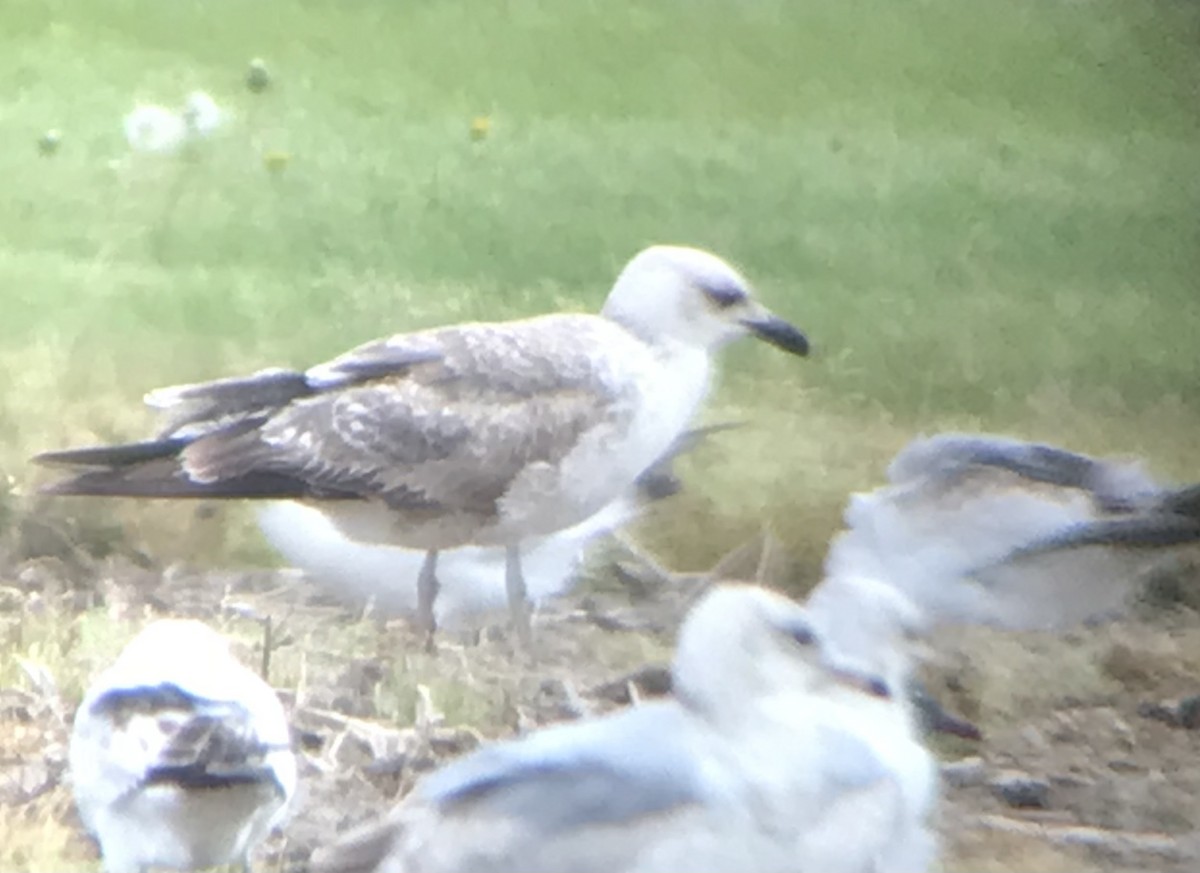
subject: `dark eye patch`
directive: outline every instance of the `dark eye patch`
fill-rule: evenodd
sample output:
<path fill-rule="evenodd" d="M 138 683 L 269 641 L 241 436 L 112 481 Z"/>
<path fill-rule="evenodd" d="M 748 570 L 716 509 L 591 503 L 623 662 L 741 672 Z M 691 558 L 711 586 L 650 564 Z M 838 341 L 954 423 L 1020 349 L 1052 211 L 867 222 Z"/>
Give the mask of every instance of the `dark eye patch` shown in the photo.
<path fill-rule="evenodd" d="M 816 637 L 812 629 L 802 624 L 796 624 L 789 629 L 790 636 L 798 644 L 804 646 L 812 646 L 816 641 Z"/>
<path fill-rule="evenodd" d="M 713 304 L 721 309 L 726 309 L 738 304 L 743 303 L 747 300 L 746 292 L 741 288 L 735 285 L 710 285 L 704 287 L 704 293 Z"/>

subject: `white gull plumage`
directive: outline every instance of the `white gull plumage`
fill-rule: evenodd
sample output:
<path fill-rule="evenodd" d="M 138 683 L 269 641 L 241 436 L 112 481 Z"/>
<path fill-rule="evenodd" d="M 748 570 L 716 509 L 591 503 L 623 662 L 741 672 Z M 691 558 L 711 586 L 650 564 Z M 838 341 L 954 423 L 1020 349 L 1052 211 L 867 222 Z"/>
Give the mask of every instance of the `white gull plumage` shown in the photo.
<path fill-rule="evenodd" d="M 1141 572 L 1175 548 L 1200 543 L 1200 488 L 1168 489 L 1156 484 L 1137 464 L 1101 460 L 1048 445 L 983 434 L 947 433 L 912 441 L 890 462 L 887 485 L 852 497 L 844 515 L 846 528 L 832 542 L 822 579 L 805 602 L 834 659 L 853 670 L 874 672 L 896 689 L 912 683 L 913 640 L 947 624 L 982 624 L 1015 630 L 1059 628 L 1120 615 L 1138 587 Z M 934 857 L 934 842 L 927 824 L 937 798 L 933 762 L 894 742 L 917 735 L 911 707 L 883 707 L 865 722 L 880 728 L 867 742 L 902 787 L 907 824 L 894 844 L 894 859 L 905 869 L 924 870 Z"/>
<path fill-rule="evenodd" d="M 682 626 L 673 669 L 674 699 L 643 704 L 614 715 L 546 729 L 519 740 L 488 746 L 426 777 L 387 818 L 350 833 L 314 856 L 313 867 L 323 873 L 449 873 L 453 871 L 619 873 L 706 869 L 752 873 L 890 873 L 910 868 L 895 864 L 891 847 L 901 820 L 902 788 L 865 738 L 864 718 L 855 699 L 885 693 L 878 680 L 839 668 L 829 660 L 803 606 L 753 586 L 715 586 L 691 611 Z"/>
<path fill-rule="evenodd" d="M 244 378 L 161 389 L 146 398 L 168 418 L 162 437 L 152 442 L 45 453 L 39 461 L 93 468 L 46 489 L 58 494 L 305 499 L 318 506 L 350 540 L 424 550 L 427 555 L 418 580 L 418 613 L 429 630 L 433 630 L 438 551 L 470 544 L 506 548 L 506 594 L 519 639 L 529 643 L 528 614 L 520 551 L 523 542 L 579 524 L 625 494 L 640 474 L 666 453 L 692 420 L 709 389 L 714 350 L 751 333 L 797 355 L 808 352 L 803 334 L 755 301 L 743 276 L 714 254 L 685 247 L 655 246 L 637 254 L 621 272 L 599 315 L 547 315 L 513 322 L 465 324 L 395 336 L 364 345 L 308 371 L 269 370 Z"/>
<path fill-rule="evenodd" d="M 369 605 L 377 615 L 414 614 L 419 603 L 418 579 L 424 555 L 416 550 L 351 541 L 320 509 L 293 501 L 264 502 L 257 510 L 257 522 L 267 541 L 295 568 L 337 598 L 356 605 Z M 735 425 L 725 424 L 686 431 L 666 455 L 640 476 L 631 491 L 581 523 L 550 535 L 525 540 L 522 555 L 522 569 L 531 605 L 565 594 L 578 580 L 587 550 L 598 540 L 615 531 L 637 516 L 646 504 L 673 496 L 682 487 L 672 468 L 675 456 L 689 450 L 713 432 L 729 429 Z M 467 546 L 443 551 L 438 558 L 439 595 L 435 604 L 436 624 L 444 627 L 505 606 L 504 584 L 505 550 L 493 547 Z M 636 548 L 621 540 L 626 549 Z"/>
<path fill-rule="evenodd" d="M 380 615 L 415 614 L 418 606 L 418 579 L 425 556 L 422 552 L 400 547 L 351 541 L 321 509 L 295 501 L 271 501 L 257 508 L 256 518 L 261 532 L 285 560 L 338 599 L 354 604 L 370 604 L 373 612 Z M 627 521 L 636 511 L 627 501 L 616 502 L 580 524 L 548 536 L 527 540 L 522 551 L 522 570 L 530 603 L 535 605 L 565 593 L 575 581 L 588 544 Z M 505 550 L 493 547 L 465 546 L 440 552 L 438 562 L 439 593 L 433 609 L 438 627 L 452 627 L 473 616 L 505 608 L 506 600 L 504 584 Z"/>
<path fill-rule="evenodd" d="M 1049 445 L 984 434 L 946 433 L 914 440 L 895 457 L 888 468 L 888 485 L 852 497 L 845 513 L 846 530 L 835 538 L 825 564 L 828 580 L 864 575 L 888 583 L 912 600 L 930 625 L 953 623 L 984 624 L 1013 629 L 1051 629 L 1120 615 L 1136 592 L 1142 571 L 1172 549 L 1200 541 L 1200 488 L 1168 489 L 1156 483 L 1137 463 L 1098 459 Z"/>
<path fill-rule="evenodd" d="M 233 657 L 224 638 L 198 621 L 162 620 L 147 626 L 91 685 L 75 716 L 69 750 L 71 780 L 81 820 L 100 845 L 106 873 L 140 873 L 158 865 L 186 871 L 239 862 L 247 871 L 249 854 L 284 817 L 296 785 L 297 774 L 285 712 L 273 689 Z"/>

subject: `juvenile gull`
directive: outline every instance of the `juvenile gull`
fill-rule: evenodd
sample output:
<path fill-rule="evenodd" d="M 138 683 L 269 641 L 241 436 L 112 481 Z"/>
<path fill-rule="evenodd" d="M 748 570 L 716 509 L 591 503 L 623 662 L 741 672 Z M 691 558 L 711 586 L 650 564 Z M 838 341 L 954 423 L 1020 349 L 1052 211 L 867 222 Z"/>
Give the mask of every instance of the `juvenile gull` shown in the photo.
<path fill-rule="evenodd" d="M 887 699 L 837 691 L 833 698 L 851 708 L 857 716 L 854 722 L 856 733 L 883 765 L 898 790 L 887 845 L 888 867 L 868 868 L 895 871 L 925 871 L 933 864 L 938 850 L 932 824 L 938 796 L 937 763 L 921 741 L 921 717 L 929 713 L 916 711 L 918 701 L 910 691 L 914 685 L 915 639 L 925 623 L 915 604 L 890 585 L 871 578 L 847 575 L 823 580 L 804 602 L 813 623 L 823 637 L 829 658 L 853 673 L 876 676 L 897 693 Z M 933 704 L 936 729 L 962 736 L 973 736 L 974 726 L 949 716 Z"/>
<path fill-rule="evenodd" d="M 862 716 L 852 699 L 887 694 L 880 680 L 841 669 L 829 661 L 803 607 L 762 588 L 731 585 L 713 587 L 689 614 L 681 629 L 673 670 L 674 698 L 640 705 L 611 716 L 554 727 L 479 750 L 426 777 L 388 817 L 350 833 L 313 857 L 313 868 L 324 873 L 444 873 L 474 871 L 532 873 L 712 870 L 754 873 L 821 871 L 825 873 L 890 873 L 904 868 L 893 865 L 888 848 L 899 825 L 900 786 L 860 733 Z"/>
<path fill-rule="evenodd" d="M 577 525 L 623 495 L 687 428 L 709 390 L 713 351 L 751 333 L 796 355 L 808 352 L 804 335 L 755 301 L 743 276 L 713 254 L 690 248 L 657 245 L 640 253 L 622 270 L 599 315 L 547 315 L 513 322 L 461 324 L 373 341 L 308 371 L 266 370 L 252 376 L 163 389 L 149 394 L 146 402 L 164 413 L 168 423 L 159 438 L 148 442 L 45 453 L 38 461 L 93 468 L 50 486 L 49 493 L 157 497 L 300 499 L 318 506 L 352 540 L 401 546 L 427 552 L 418 582 L 420 619 L 432 634 L 439 550 L 469 545 L 504 547 L 507 600 L 519 640 L 529 645 L 529 621 L 520 552 L 522 542 Z"/>
<path fill-rule="evenodd" d="M 421 552 L 399 547 L 350 541 L 320 509 L 294 501 L 265 502 L 257 509 L 258 524 L 266 539 L 292 566 L 302 569 L 306 576 L 341 599 L 359 603 L 370 603 L 379 614 L 414 613 L 418 603 L 417 581 L 423 557 Z M 729 429 L 735 425 L 723 424 L 686 431 L 665 457 L 641 474 L 629 493 L 577 525 L 544 537 L 532 537 L 523 544 L 522 567 L 530 602 L 535 604 L 564 594 L 575 583 L 587 548 L 596 540 L 624 525 L 639 513 L 643 505 L 672 496 L 682 488 L 671 464 L 677 454 L 689 450 L 711 433 Z M 505 603 L 504 580 L 505 552 L 503 548 L 468 546 L 443 551 L 438 558 L 439 595 L 435 607 L 436 624 L 443 627 L 470 616 L 502 608 Z"/>
<path fill-rule="evenodd" d="M 947 433 L 912 441 L 890 463 L 887 486 L 852 496 L 845 513 L 846 530 L 835 537 L 826 560 L 824 577 L 806 601 L 830 646 L 843 661 L 880 672 L 895 687 L 912 687 L 909 640 L 942 626 L 980 624 L 1010 629 L 1054 629 L 1112 617 L 1125 610 L 1145 571 L 1172 549 L 1200 542 L 1200 488 L 1166 489 L 1154 483 L 1137 464 L 1100 460 L 1052 446 L 989 435 Z M 974 726 L 947 715 L 928 698 L 920 707 L 938 729 L 971 737 Z"/>
<path fill-rule="evenodd" d="M 866 576 L 887 582 L 911 599 L 930 623 L 987 624 L 1009 629 L 1049 629 L 1112 617 L 1125 609 L 1145 570 L 1174 548 L 1200 542 L 1200 487 L 1169 489 L 1157 484 L 1137 464 L 1098 459 L 1052 446 L 990 435 L 949 433 L 914 440 L 891 461 L 887 486 L 853 496 L 845 512 L 846 530 L 833 541 L 826 563 L 827 578 Z"/>
<path fill-rule="evenodd" d="M 232 657 L 223 637 L 196 621 L 162 620 L 147 626 L 92 684 L 75 716 L 69 753 L 75 800 L 83 823 L 99 842 L 106 873 L 140 873 L 158 865 L 188 871 L 236 862 L 249 871 L 249 854 L 283 818 L 296 785 L 296 768 L 284 709 L 270 686 Z"/>

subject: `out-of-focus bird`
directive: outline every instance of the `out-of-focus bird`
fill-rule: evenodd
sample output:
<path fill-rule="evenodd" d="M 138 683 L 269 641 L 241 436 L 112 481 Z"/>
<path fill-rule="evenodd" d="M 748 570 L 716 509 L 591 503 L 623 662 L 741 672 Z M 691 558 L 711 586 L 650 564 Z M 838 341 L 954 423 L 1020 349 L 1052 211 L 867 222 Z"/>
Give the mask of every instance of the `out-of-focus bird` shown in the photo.
<path fill-rule="evenodd" d="M 423 559 L 421 551 L 350 541 L 320 509 L 296 501 L 264 503 L 257 511 L 258 524 L 267 540 L 290 564 L 340 599 L 359 604 L 370 604 L 379 615 L 411 614 L 417 610 L 419 595 L 417 581 Z M 635 518 L 644 505 L 675 495 L 682 487 L 671 466 L 677 454 L 689 450 L 713 432 L 731 428 L 726 423 L 687 431 L 661 460 L 640 475 L 629 493 L 579 524 L 557 533 L 527 541 L 521 558 L 529 600 L 534 604 L 565 594 L 576 581 L 588 546 Z M 438 567 L 440 588 L 434 611 L 438 625 L 445 627 L 470 616 L 500 609 L 505 605 L 504 575 L 505 553 L 503 548 L 468 546 L 441 552 Z"/>
<path fill-rule="evenodd" d="M 92 684 L 75 716 L 69 751 L 70 769 L 76 803 L 84 825 L 100 844 L 106 873 L 142 873 L 157 865 L 185 871 L 238 862 L 248 872 L 250 853 L 284 817 L 296 786 L 297 772 L 284 710 L 272 688 L 233 657 L 224 638 L 198 621 L 164 620 L 148 625 Z"/>
<path fill-rule="evenodd" d="M 425 558 L 418 579 L 418 615 L 432 634 L 440 551 L 467 545 L 503 547 L 508 607 L 520 642 L 530 645 L 527 588 L 521 565 L 522 544 L 577 525 L 627 493 L 639 475 L 665 454 L 689 425 L 708 392 L 714 351 L 750 333 L 797 355 L 809 350 L 804 335 L 755 301 L 743 276 L 712 253 L 684 247 L 655 246 L 636 255 L 622 271 L 599 315 L 547 315 L 513 322 L 461 324 L 373 341 L 308 371 L 266 370 L 251 376 L 162 389 L 148 394 L 147 403 L 167 416 L 161 437 L 148 442 L 48 452 L 36 460 L 86 469 L 46 489 L 56 494 L 304 500 L 319 508 L 351 540 L 424 550 Z"/>
<path fill-rule="evenodd" d="M 912 869 L 894 864 L 891 846 L 905 816 L 903 791 L 893 773 L 864 738 L 864 718 L 859 699 L 886 698 L 889 690 L 878 678 L 845 670 L 829 659 L 804 607 L 762 588 L 736 585 L 713 587 L 689 614 L 681 628 L 673 670 L 674 698 L 643 704 L 611 716 L 554 727 L 479 750 L 426 777 L 389 816 L 350 833 L 314 855 L 313 868 L 324 873 L 447 873 L 451 871 L 620 873 L 705 869 L 762 873 L 819 870 L 829 873 L 884 873 Z"/>
<path fill-rule="evenodd" d="M 887 485 L 852 497 L 845 513 L 846 529 L 835 537 L 826 559 L 824 579 L 811 591 L 807 604 L 840 659 L 879 672 L 897 687 L 914 688 L 911 641 L 946 625 L 987 625 L 1010 630 L 1055 629 L 1120 616 L 1144 579 L 1144 572 L 1174 549 L 1200 542 L 1200 488 L 1169 489 L 1156 484 L 1137 464 L 1097 459 L 1052 446 L 990 435 L 949 433 L 913 440 L 890 462 Z M 947 715 L 929 696 L 916 693 L 917 716 L 937 729 L 965 736 L 978 735 L 972 724 Z"/>
<path fill-rule="evenodd" d="M 1135 463 L 1101 460 L 1056 447 L 995 436 L 950 433 L 914 440 L 892 460 L 885 487 L 853 496 L 845 513 L 846 530 L 833 541 L 826 563 L 827 578 L 866 576 L 886 582 L 905 594 L 930 624 L 984 624 L 1013 629 L 1051 629 L 1120 615 L 1137 589 L 1143 570 L 1170 549 L 1200 541 L 1200 485 L 1182 489 L 1162 488 Z"/>

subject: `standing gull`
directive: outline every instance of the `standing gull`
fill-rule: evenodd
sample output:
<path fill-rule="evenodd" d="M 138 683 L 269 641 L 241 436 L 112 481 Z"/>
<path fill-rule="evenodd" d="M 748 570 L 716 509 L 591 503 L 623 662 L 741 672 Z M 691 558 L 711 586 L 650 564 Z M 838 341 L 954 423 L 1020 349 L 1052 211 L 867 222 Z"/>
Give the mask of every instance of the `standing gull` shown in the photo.
<path fill-rule="evenodd" d="M 714 254 L 686 247 L 654 246 L 636 255 L 621 272 L 599 315 L 555 314 L 509 322 L 460 324 L 373 341 L 306 372 L 272 369 L 246 377 L 162 389 L 147 395 L 147 403 L 167 416 L 160 438 L 147 442 L 45 453 L 36 460 L 89 469 L 46 489 L 55 494 L 215 498 L 300 499 L 316 504 L 350 540 L 420 549 L 426 552 L 418 583 L 420 621 L 433 634 L 438 551 L 470 544 L 504 547 L 507 598 L 518 639 L 528 647 L 530 632 L 520 548 L 524 541 L 577 525 L 626 493 L 638 476 L 664 454 L 691 422 L 709 389 L 714 351 L 750 333 L 796 355 L 808 352 L 804 335 L 755 301 L 743 276 Z"/>
<path fill-rule="evenodd" d="M 284 710 L 270 686 L 232 657 L 223 637 L 196 621 L 162 620 L 146 627 L 90 688 L 75 716 L 69 753 L 72 782 L 81 820 L 100 845 L 106 873 L 139 873 L 157 865 L 188 871 L 236 862 L 249 871 L 249 854 L 283 818 L 296 786 L 296 767 Z"/>
<path fill-rule="evenodd" d="M 887 768 L 858 733 L 860 714 L 834 693 L 844 687 L 850 697 L 888 696 L 878 679 L 841 669 L 829 661 L 804 607 L 758 587 L 730 585 L 712 588 L 689 614 L 681 628 L 673 670 L 674 698 L 640 705 L 614 715 L 541 730 L 519 740 L 492 745 L 456 761 L 425 778 L 388 817 L 350 833 L 314 856 L 313 867 L 322 873 L 507 873 L 606 873 L 705 870 L 754 873 L 889 873 L 903 869 L 891 863 L 888 848 L 897 827 L 898 788 Z"/>

